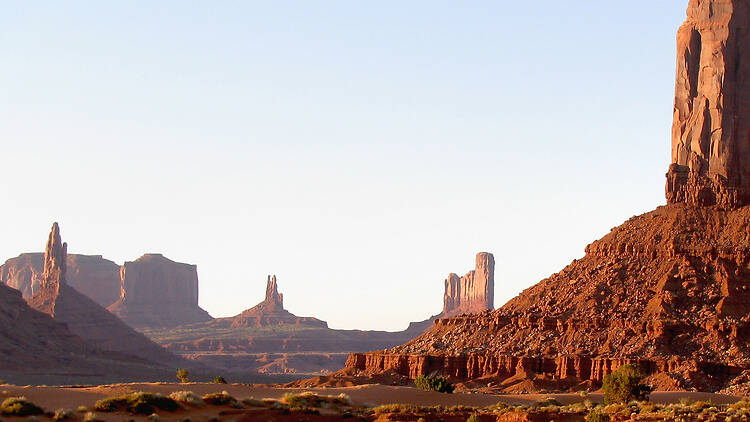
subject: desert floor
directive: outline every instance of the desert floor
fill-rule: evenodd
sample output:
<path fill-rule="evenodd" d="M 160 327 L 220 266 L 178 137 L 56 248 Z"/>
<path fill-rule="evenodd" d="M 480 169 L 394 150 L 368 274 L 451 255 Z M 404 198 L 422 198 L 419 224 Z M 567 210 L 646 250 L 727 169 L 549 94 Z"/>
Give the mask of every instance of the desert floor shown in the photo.
<path fill-rule="evenodd" d="M 287 389 L 258 385 L 190 383 L 183 384 L 173 383 L 136 383 L 83 387 L 16 386 L 10 385 L 0 386 L 0 397 L 24 396 L 46 410 L 53 411 L 60 408 L 75 409 L 79 406 L 93 407 L 95 402 L 103 398 L 141 391 L 168 394 L 175 391 L 188 390 L 200 395 L 212 392 L 226 391 L 238 399 L 253 397 L 257 399 L 270 398 L 279 399 L 289 392 L 313 391 L 325 395 L 347 394 L 352 400 L 354 405 L 374 406 L 383 404 L 402 403 L 424 406 L 449 406 L 460 405 L 481 407 L 491 405 L 500 401 L 517 404 L 531 404 L 548 397 L 553 397 L 565 404 L 579 402 L 585 399 L 576 394 L 540 394 L 518 395 L 466 394 L 461 393 L 449 394 L 426 392 L 410 387 L 371 385 L 351 387 L 316 389 Z M 676 402 L 683 398 L 689 398 L 693 400 L 711 400 L 717 404 L 725 404 L 737 402 L 740 397 L 707 393 L 687 392 L 654 392 L 651 397 L 652 402 L 667 403 Z M 172 415 L 164 415 L 161 420 L 182 420 L 189 418 L 194 421 L 207 420 L 212 416 L 217 416 L 221 420 L 230 420 L 231 411 L 225 411 L 223 415 L 217 415 L 217 409 L 199 409 L 191 412 L 182 412 Z M 145 420 L 145 417 L 132 417 L 121 414 L 96 414 L 106 421 Z M 603 400 L 601 394 L 591 393 L 586 398 L 595 402 Z M 4 417 L 3 420 L 22 419 Z"/>

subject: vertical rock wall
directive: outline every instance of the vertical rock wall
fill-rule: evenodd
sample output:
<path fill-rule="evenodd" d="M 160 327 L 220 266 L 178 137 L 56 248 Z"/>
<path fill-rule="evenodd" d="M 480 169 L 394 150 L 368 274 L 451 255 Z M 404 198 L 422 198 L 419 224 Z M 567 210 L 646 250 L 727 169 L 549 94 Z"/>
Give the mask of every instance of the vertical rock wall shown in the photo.
<path fill-rule="evenodd" d="M 677 69 L 671 155 L 672 161 L 667 174 L 666 197 L 668 203 L 684 203 L 703 206 L 717 205 L 726 208 L 735 208 L 750 203 L 750 30 L 750 0 L 690 0 L 686 21 L 679 30 L 677 38 Z"/>

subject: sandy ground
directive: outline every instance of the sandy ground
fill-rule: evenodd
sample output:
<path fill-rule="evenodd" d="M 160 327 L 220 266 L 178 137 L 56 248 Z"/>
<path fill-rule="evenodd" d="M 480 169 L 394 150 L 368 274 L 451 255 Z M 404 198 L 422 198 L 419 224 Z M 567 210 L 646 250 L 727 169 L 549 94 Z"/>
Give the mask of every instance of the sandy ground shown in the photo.
<path fill-rule="evenodd" d="M 166 394 L 176 391 L 186 390 L 201 395 L 212 392 L 226 391 L 238 399 L 251 398 L 272 398 L 279 399 L 289 392 L 313 391 L 325 395 L 336 395 L 344 393 L 351 397 L 354 404 L 371 406 L 394 403 L 405 403 L 423 406 L 446 406 L 461 405 L 482 407 L 494 404 L 500 401 L 515 404 L 531 404 L 549 397 L 553 397 L 565 404 L 584 401 L 582 397 L 576 394 L 540 394 L 518 395 L 466 394 L 461 393 L 449 394 L 422 391 L 411 387 L 368 385 L 352 387 L 317 389 L 290 389 L 234 384 L 221 385 L 217 384 L 193 383 L 181 384 L 172 383 L 166 384 L 137 383 L 84 387 L 66 387 L 16 386 L 6 385 L 0 386 L 0 397 L 23 396 L 47 410 L 52 410 L 60 408 L 73 409 L 81 405 L 91 407 L 100 399 L 138 391 L 155 392 Z M 678 402 L 682 398 L 689 398 L 693 400 L 711 400 L 719 405 L 737 402 L 742 397 L 707 393 L 685 392 L 654 392 L 651 396 L 652 401 L 658 403 Z M 586 397 L 593 402 L 602 402 L 602 394 L 592 393 Z"/>

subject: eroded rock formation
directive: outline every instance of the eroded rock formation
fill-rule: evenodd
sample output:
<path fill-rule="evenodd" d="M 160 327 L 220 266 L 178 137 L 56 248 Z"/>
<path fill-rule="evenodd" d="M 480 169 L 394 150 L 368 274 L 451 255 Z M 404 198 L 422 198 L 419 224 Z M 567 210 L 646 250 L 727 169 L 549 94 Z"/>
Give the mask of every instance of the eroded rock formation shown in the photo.
<path fill-rule="evenodd" d="M 120 297 L 120 279 L 119 272 L 120 268 L 117 264 L 98 255 L 91 256 L 87 255 L 68 254 L 66 265 L 66 280 L 68 284 L 95 301 L 100 305 L 106 307 L 112 304 Z M 29 298 L 38 290 L 42 278 L 44 258 L 44 253 L 25 253 L 10 259 L 0 266 L 0 283 L 5 284 L 20 291 L 24 298 Z"/>
<path fill-rule="evenodd" d="M 147 254 L 132 262 L 127 262 L 120 268 L 121 287 L 119 300 L 107 308 L 132 327 L 140 328 L 171 327 L 208 321 L 212 319 L 209 314 L 198 306 L 198 284 L 197 267 L 194 265 L 174 262 L 160 254 Z"/>
<path fill-rule="evenodd" d="M 686 203 L 692 205 L 718 205 L 727 209 L 750 204 L 750 103 L 750 3 L 746 0 L 690 0 L 686 21 L 679 30 L 677 38 L 677 71 L 673 129 L 672 134 L 672 164 L 667 175 L 666 197 L 668 203 Z"/>
<path fill-rule="evenodd" d="M 750 367 L 750 235 L 750 207 L 727 210 L 675 204 L 633 218 L 586 248 L 586 255 L 558 273 L 528 289 L 495 311 L 440 319 L 423 335 L 406 344 L 384 351 L 351 356 L 349 364 L 358 370 L 374 372 L 392 369 L 408 377 L 437 370 L 456 378 L 495 378 L 512 390 L 513 384 L 539 376 L 564 381 L 565 376 L 573 376 L 579 382 L 596 382 L 623 363 L 639 360 L 648 370 L 660 374 L 659 382 L 669 381 L 669 388 L 692 388 L 718 390 L 731 384 L 733 378 Z"/>
<path fill-rule="evenodd" d="M 327 328 L 327 323 L 312 317 L 298 317 L 283 308 L 283 295 L 278 292 L 276 276 L 269 276 L 267 280 L 266 293 L 264 301 L 253 307 L 244 311 L 231 319 L 231 327 L 252 326 L 258 327 L 270 325 L 302 325 Z"/>
<path fill-rule="evenodd" d="M 92 300 L 71 287 L 66 282 L 66 263 L 67 245 L 61 241 L 58 224 L 54 223 L 50 234 L 44 256 L 43 272 L 40 282 L 40 288 L 27 302 L 32 308 L 49 315 L 59 322 L 66 324 L 69 330 L 83 339 L 89 344 L 100 350 L 126 353 L 150 361 L 167 365 L 184 364 L 183 360 L 165 350 L 128 326 L 112 314 Z"/>
<path fill-rule="evenodd" d="M 495 262 L 492 253 L 482 252 L 477 254 L 475 269 L 460 278 L 455 274 L 451 273 L 445 281 L 444 306 L 441 317 L 445 317 L 464 314 L 481 312 L 494 309 L 494 270 Z"/>

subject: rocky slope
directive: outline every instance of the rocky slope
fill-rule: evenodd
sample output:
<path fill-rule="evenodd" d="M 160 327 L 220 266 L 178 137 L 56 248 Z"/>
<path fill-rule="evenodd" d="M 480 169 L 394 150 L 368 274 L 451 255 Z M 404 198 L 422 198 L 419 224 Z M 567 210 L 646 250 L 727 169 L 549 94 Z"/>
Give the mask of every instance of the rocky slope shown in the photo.
<path fill-rule="evenodd" d="M 350 355 L 344 375 L 390 372 L 409 377 L 439 371 L 455 379 L 488 380 L 506 391 L 533 390 L 551 384 L 560 389 L 597 385 L 605 375 L 625 363 L 637 363 L 651 375 L 650 381 L 656 388 L 750 391 L 750 209 L 747 205 L 750 195 L 750 2 L 744 0 L 690 0 L 687 20 L 678 33 L 678 63 L 671 163 L 667 177 L 666 195 L 669 205 L 631 219 L 587 247 L 585 257 L 525 291 L 495 311 L 438 320 L 433 328 L 409 343 L 385 351 Z"/>
<path fill-rule="evenodd" d="M 750 204 L 750 121 L 747 117 L 750 113 L 750 62 L 750 3 L 746 0 L 690 0 L 686 21 L 679 30 L 677 38 L 677 69 L 676 92 L 672 133 L 672 165 L 669 170 L 667 185 L 667 199 L 670 204 L 680 202 L 696 205 L 718 205 L 724 207 L 736 207 Z"/>
<path fill-rule="evenodd" d="M 183 359 L 175 356 L 125 324 L 112 314 L 89 298 L 69 286 L 66 281 L 67 245 L 61 241 L 58 224 L 54 223 L 50 234 L 44 256 L 43 272 L 39 289 L 27 302 L 33 308 L 48 315 L 67 326 L 69 330 L 80 337 L 87 343 L 98 349 L 106 351 L 124 353 L 164 365 L 182 365 L 186 363 Z"/>
<path fill-rule="evenodd" d="M 569 382 L 601 381 L 603 376 L 625 362 L 638 361 L 654 373 L 662 373 L 661 381 L 666 386 L 694 387 L 714 390 L 727 385 L 733 377 L 750 367 L 750 314 L 750 207 L 731 210 L 692 207 L 676 203 L 633 218 L 587 247 L 585 257 L 572 263 L 562 271 L 528 289 L 495 311 L 438 320 L 433 328 L 411 342 L 385 351 L 350 356 L 347 366 L 371 373 L 391 369 L 410 377 L 438 370 L 458 379 L 496 378 L 509 383 L 534 380 L 538 375 Z"/>
<path fill-rule="evenodd" d="M 120 297 L 120 279 L 119 272 L 120 268 L 117 264 L 98 255 L 91 256 L 87 255 L 68 254 L 66 264 L 67 268 L 66 277 L 68 284 L 80 292 L 92 299 L 100 305 L 106 307 L 115 302 Z M 20 291 L 24 298 L 29 298 L 38 290 L 43 271 L 43 253 L 25 253 L 10 259 L 0 266 L 0 283 L 5 284 Z"/>
<path fill-rule="evenodd" d="M 212 319 L 209 314 L 198 306 L 198 284 L 197 267 L 194 265 L 174 262 L 160 254 L 147 254 L 132 262 L 126 262 L 120 269 L 120 295 L 118 300 L 107 309 L 132 327 L 139 328 L 171 327 L 208 321 Z"/>

